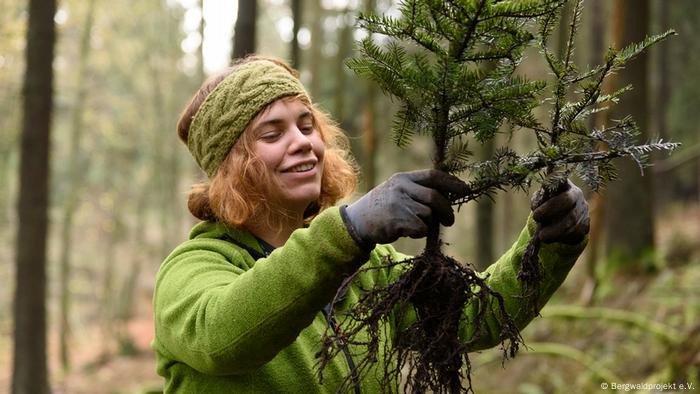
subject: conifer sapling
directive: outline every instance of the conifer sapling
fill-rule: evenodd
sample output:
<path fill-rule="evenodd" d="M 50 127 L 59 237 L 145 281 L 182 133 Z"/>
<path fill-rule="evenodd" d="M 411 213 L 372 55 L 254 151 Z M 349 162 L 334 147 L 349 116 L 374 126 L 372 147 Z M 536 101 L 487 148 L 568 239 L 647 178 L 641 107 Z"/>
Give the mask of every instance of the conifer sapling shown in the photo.
<path fill-rule="evenodd" d="M 589 130 L 584 122 L 588 116 L 617 101 L 629 86 L 609 94 L 602 94 L 603 80 L 651 45 L 674 33 L 669 31 L 620 50 L 608 50 L 604 64 L 582 72 L 573 65 L 574 38 L 581 18 L 582 0 L 575 0 L 565 53 L 555 55 L 546 46 L 567 0 L 405 0 L 400 4 L 400 17 L 359 15 L 360 26 L 385 40 L 380 45 L 371 34 L 361 42 L 360 56 L 347 63 L 358 75 L 371 79 L 400 104 L 392 130 L 394 141 L 401 147 L 409 145 L 416 134 L 428 135 L 434 143 L 433 168 L 461 175 L 470 190 L 466 196 L 452 199 L 454 204 L 462 204 L 510 188 L 528 189 L 533 181 L 541 185 L 540 199 L 557 193 L 570 175 L 577 175 L 595 191 L 614 177 L 613 158 L 628 156 L 644 167 L 647 153 L 654 149 L 671 150 L 677 145 L 660 141 L 636 144 L 637 127 L 630 117 L 619 120 L 601 129 Z M 398 392 L 403 381 L 402 392 L 454 393 L 471 391 L 469 354 L 486 334 L 485 319 L 488 314 L 498 319 L 504 359 L 515 356 L 522 339 L 515 323 L 506 309 L 503 297 L 488 286 L 485 278 L 470 267 L 442 254 L 439 223 L 430 228 L 423 254 L 405 261 L 386 261 L 384 266 L 365 269 L 385 269 L 400 266 L 404 271 L 399 279 L 385 287 L 368 289 L 347 315 L 338 316 L 340 333 L 328 329 L 318 354 L 321 379 L 324 365 L 342 350 L 337 342 L 366 347 L 355 364 L 352 376 L 361 376 L 378 358 L 379 346 L 385 346 L 382 382 L 386 392 Z M 486 161 L 474 160 L 468 146 L 492 139 L 505 123 L 512 133 L 533 133 L 537 140 L 537 150 L 522 155 L 505 145 Z M 519 277 L 524 298 L 530 301 L 535 314 L 540 310 L 538 286 L 541 276 L 538 259 L 539 240 L 536 233 L 525 251 Z M 516 73 L 526 48 L 537 45 L 553 76 L 553 81 L 531 81 Z M 415 323 L 395 333 L 386 346 L 379 343 L 381 325 L 391 320 L 398 321 L 415 312 Z M 550 110 L 547 121 L 537 120 L 532 111 L 543 104 Z M 338 293 L 342 295 L 358 273 L 345 280 Z M 348 376 L 339 392 L 352 388 L 353 378 Z M 472 309 L 473 321 L 466 321 L 465 309 Z"/>

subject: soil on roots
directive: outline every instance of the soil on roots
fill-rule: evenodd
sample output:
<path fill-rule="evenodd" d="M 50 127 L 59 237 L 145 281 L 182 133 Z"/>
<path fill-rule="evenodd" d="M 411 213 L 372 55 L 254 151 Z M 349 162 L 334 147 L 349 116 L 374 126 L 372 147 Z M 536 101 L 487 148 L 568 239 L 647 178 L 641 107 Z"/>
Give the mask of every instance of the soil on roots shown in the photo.
<path fill-rule="evenodd" d="M 519 331 L 506 311 L 502 297 L 488 286 L 485 280 L 476 274 L 474 270 L 434 249 L 410 260 L 398 262 L 388 261 L 385 265 L 363 269 L 346 279 L 338 293 L 342 295 L 358 273 L 375 269 L 387 269 L 399 264 L 408 267 L 398 279 L 387 286 L 367 290 L 344 318 L 343 324 L 328 328 L 322 342 L 322 348 L 318 353 L 320 378 L 325 364 L 343 350 L 347 344 L 363 346 L 366 350 L 360 353 L 351 376 L 347 377 L 339 392 L 349 391 L 370 365 L 383 358 L 383 388 L 388 393 L 399 392 L 400 381 L 404 383 L 401 392 L 422 393 L 430 391 L 436 393 L 461 393 L 472 392 L 469 353 L 487 333 L 486 316 L 498 319 L 504 358 L 513 357 L 522 341 Z M 417 316 L 410 325 L 396 331 L 385 343 L 379 339 L 386 332 L 382 327 L 390 321 L 403 322 L 411 315 Z M 384 357 L 378 357 L 380 343 L 384 343 Z"/>

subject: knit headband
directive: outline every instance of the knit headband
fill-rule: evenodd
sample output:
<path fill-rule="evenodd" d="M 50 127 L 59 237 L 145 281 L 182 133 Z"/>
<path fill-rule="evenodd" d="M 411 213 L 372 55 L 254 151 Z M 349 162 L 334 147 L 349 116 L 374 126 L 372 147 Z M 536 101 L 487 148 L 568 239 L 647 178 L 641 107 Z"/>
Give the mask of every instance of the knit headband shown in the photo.
<path fill-rule="evenodd" d="M 267 60 L 255 60 L 236 67 L 206 98 L 194 116 L 190 126 L 187 145 L 189 150 L 201 169 L 211 178 L 215 175 L 217 170 L 250 121 L 265 107 L 276 100 L 288 96 L 302 95 L 308 99 L 308 95 L 299 80 L 283 67 Z"/>

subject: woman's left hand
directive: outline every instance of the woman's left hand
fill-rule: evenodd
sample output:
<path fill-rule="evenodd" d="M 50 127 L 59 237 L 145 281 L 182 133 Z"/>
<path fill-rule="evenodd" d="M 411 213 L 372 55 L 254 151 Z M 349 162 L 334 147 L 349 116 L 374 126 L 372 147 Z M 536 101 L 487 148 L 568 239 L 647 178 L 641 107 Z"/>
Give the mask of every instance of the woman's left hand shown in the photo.
<path fill-rule="evenodd" d="M 539 237 L 542 242 L 547 243 L 559 242 L 569 244 L 576 244 L 582 241 L 589 231 L 589 220 L 588 205 L 580 188 L 568 180 L 563 191 L 542 202 L 541 191 L 535 194 L 530 202 L 534 220 L 540 224 Z"/>

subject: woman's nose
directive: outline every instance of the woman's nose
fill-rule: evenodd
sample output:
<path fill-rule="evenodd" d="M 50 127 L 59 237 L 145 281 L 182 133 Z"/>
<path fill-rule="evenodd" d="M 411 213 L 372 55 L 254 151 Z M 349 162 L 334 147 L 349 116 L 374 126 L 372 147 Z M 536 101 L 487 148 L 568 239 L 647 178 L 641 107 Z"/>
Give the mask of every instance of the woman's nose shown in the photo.
<path fill-rule="evenodd" d="M 290 145 L 290 149 L 292 152 L 297 151 L 304 151 L 311 150 L 313 146 L 312 142 L 309 135 L 305 134 L 302 130 L 295 126 L 292 131 L 292 137 L 293 139 Z"/>

